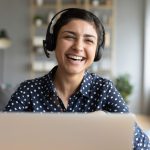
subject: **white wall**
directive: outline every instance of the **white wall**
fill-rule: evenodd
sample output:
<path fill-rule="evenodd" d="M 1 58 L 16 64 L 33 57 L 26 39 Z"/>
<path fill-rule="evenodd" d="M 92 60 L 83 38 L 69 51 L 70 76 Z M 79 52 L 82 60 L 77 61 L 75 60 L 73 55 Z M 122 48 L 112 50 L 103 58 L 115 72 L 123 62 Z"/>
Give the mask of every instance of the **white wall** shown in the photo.
<path fill-rule="evenodd" d="M 143 55 L 144 25 L 144 0 L 116 0 L 116 15 L 115 34 L 115 38 L 116 58 L 116 75 L 125 74 L 123 73 L 128 73 L 130 76 L 131 81 L 134 87 L 134 89 L 133 93 L 130 98 L 130 109 L 131 111 L 136 113 L 140 111 L 141 111 L 141 104 L 142 96 L 141 98 L 142 92 L 141 88 L 142 84 L 142 59 Z"/>
<path fill-rule="evenodd" d="M 144 83 L 143 86 L 144 87 L 143 90 L 144 103 L 144 107 L 143 112 L 148 112 L 148 110 L 150 114 L 150 108 L 149 110 L 150 104 L 150 0 L 146 0 L 145 17 L 145 36 L 144 49 L 145 47 L 144 52 L 144 67 L 143 82 Z"/>

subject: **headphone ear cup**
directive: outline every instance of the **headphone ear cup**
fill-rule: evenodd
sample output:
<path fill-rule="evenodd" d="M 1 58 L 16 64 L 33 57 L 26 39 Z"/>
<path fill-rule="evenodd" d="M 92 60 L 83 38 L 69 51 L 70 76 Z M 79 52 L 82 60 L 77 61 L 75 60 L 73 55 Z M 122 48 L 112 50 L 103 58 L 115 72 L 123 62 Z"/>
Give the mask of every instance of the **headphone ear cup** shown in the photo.
<path fill-rule="evenodd" d="M 94 60 L 95 62 L 100 60 L 102 56 L 103 48 L 102 50 L 101 46 L 100 44 L 97 48 Z"/>
<path fill-rule="evenodd" d="M 102 54 L 104 49 L 105 43 L 105 31 L 103 25 L 102 26 L 102 31 L 101 35 L 102 35 L 100 44 L 98 45 L 95 56 L 94 60 L 95 62 L 100 60 L 102 58 Z"/>
<path fill-rule="evenodd" d="M 49 51 L 53 51 L 55 48 L 54 35 L 50 33 L 50 34 L 47 35 L 46 40 L 47 50 Z"/>
<path fill-rule="evenodd" d="M 54 38 L 53 34 L 48 34 L 47 33 L 46 38 L 47 39 L 43 40 L 43 45 L 44 51 L 47 57 L 49 58 L 50 57 L 50 53 L 47 51 L 53 51 L 55 48 Z"/>

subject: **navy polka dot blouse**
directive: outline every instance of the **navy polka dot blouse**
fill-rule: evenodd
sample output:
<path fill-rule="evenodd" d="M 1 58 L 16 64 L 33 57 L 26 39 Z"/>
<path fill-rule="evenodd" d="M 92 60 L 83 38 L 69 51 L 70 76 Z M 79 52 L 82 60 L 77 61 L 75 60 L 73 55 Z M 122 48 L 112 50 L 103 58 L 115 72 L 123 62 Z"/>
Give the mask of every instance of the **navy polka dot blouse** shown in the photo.
<path fill-rule="evenodd" d="M 22 83 L 21 84 L 14 94 L 12 95 L 10 100 L 4 110 L 4 111 L 8 111 L 13 112 L 11 111 L 24 112 L 83 112 L 85 113 L 92 112 L 100 110 L 105 111 L 116 113 L 118 112 L 121 113 L 127 113 L 129 112 L 128 108 L 120 94 L 115 87 L 114 87 L 112 82 L 106 79 L 100 77 L 95 74 L 86 72 L 85 73 L 83 80 L 80 87 L 69 99 L 67 108 L 64 106 L 60 98 L 57 96 L 56 89 L 53 82 L 53 78 L 56 71 L 57 67 L 54 67 L 48 74 L 42 77 L 31 80 L 28 80 Z M 143 132 L 136 124 L 135 127 L 135 132 L 133 148 L 135 150 L 150 150 L 150 143 L 148 138 Z"/>

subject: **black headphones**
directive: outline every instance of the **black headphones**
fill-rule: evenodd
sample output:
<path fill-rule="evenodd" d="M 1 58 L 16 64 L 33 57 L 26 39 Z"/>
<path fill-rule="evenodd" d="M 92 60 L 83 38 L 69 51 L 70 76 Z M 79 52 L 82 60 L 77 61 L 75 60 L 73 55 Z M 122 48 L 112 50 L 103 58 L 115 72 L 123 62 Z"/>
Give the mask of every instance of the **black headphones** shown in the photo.
<path fill-rule="evenodd" d="M 55 14 L 52 18 L 48 26 L 46 34 L 46 38 L 47 39 L 43 40 L 43 45 L 44 51 L 47 57 L 49 58 L 50 56 L 50 51 L 54 51 L 56 44 L 55 46 L 56 41 L 55 40 L 54 35 L 55 34 L 51 33 L 52 23 L 53 25 L 53 20 L 60 14 L 67 11 L 79 10 L 83 10 L 83 9 L 77 8 L 66 8 L 68 9 L 64 9 Z M 100 34 L 100 41 L 97 47 L 97 48 L 95 56 L 94 61 L 96 61 L 100 60 L 102 56 L 102 52 L 104 48 L 105 42 L 105 31 L 104 27 L 98 17 L 93 14 L 90 12 L 86 10 L 83 11 L 85 11 L 91 14 L 98 19 L 100 23 L 101 29 L 102 30 Z M 57 24 L 57 21 L 56 22 Z"/>

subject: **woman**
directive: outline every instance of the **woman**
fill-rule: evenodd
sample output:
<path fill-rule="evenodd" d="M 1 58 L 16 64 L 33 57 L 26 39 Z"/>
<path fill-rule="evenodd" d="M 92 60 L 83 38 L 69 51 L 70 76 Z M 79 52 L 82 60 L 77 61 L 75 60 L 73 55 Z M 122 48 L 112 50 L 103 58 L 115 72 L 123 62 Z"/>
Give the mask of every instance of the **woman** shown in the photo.
<path fill-rule="evenodd" d="M 102 111 L 125 113 L 129 112 L 128 108 L 125 103 L 119 92 L 117 91 L 112 82 L 106 79 L 102 78 L 95 74 L 86 71 L 91 65 L 93 61 L 97 61 L 101 58 L 102 48 L 104 44 L 104 39 L 105 33 L 104 28 L 99 19 L 95 15 L 88 11 L 81 9 L 73 8 L 71 9 L 64 10 L 55 15 L 48 28 L 46 39 L 44 42 L 44 48 L 47 56 L 49 51 L 55 50 L 56 57 L 58 65 L 51 70 L 48 74 L 42 77 L 27 81 L 23 82 L 17 90 L 12 96 L 8 104 L 5 109 L 5 111 L 21 111 L 40 112 L 92 112 L 101 110 Z M 144 149 L 150 149 L 149 139 L 136 124 L 135 130 L 134 147 L 135 150 Z M 53 33 L 49 33 L 50 28 L 53 20 L 59 13 L 62 13 L 60 17 L 56 22 L 53 27 Z"/>

